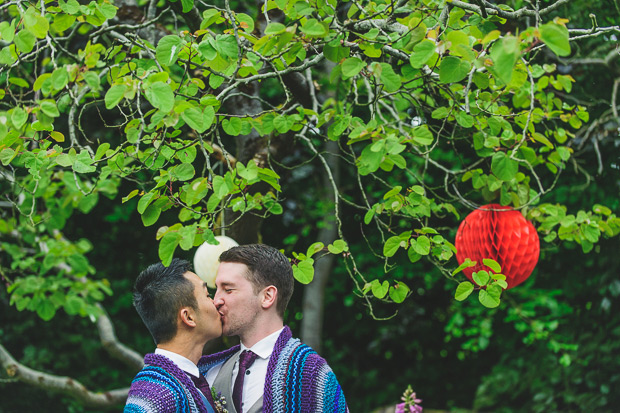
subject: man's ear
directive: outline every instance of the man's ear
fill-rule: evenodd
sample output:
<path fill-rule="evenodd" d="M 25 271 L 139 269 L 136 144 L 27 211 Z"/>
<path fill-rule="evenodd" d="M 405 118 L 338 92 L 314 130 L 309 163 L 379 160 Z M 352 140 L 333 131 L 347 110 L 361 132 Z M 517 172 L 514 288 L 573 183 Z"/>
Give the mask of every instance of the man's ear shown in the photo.
<path fill-rule="evenodd" d="M 261 304 L 263 309 L 268 309 L 275 305 L 277 298 L 277 292 L 278 292 L 276 287 L 272 285 L 269 286 L 263 289 L 262 293 L 262 297 Z"/>
<path fill-rule="evenodd" d="M 194 310 L 190 307 L 182 307 L 179 311 L 179 318 L 180 322 L 190 327 L 196 327 L 196 319 Z"/>

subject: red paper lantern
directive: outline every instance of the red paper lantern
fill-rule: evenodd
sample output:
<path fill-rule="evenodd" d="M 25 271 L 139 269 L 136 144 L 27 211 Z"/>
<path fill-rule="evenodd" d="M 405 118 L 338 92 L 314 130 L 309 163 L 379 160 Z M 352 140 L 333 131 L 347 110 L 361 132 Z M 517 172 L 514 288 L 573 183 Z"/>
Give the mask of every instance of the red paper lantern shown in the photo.
<path fill-rule="evenodd" d="M 535 228 L 520 212 L 511 208 L 497 204 L 492 204 L 483 206 L 469 214 L 462 222 L 457 232 L 455 243 L 457 250 L 457 260 L 460 266 L 467 258 L 477 262 L 475 266 L 462 270 L 471 281 L 472 273 L 482 270 L 489 270 L 489 268 L 481 263 L 484 258 L 490 258 L 496 261 L 501 265 L 502 273 L 506 275 L 507 289 L 514 287 L 525 281 L 531 274 L 538 261 L 540 248 L 539 238 Z"/>

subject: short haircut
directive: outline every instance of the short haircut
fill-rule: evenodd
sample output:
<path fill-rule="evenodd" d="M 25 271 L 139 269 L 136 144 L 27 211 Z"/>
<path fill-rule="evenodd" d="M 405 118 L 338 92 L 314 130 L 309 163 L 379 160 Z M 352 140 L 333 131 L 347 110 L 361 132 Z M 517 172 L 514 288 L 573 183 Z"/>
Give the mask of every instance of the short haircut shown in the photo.
<path fill-rule="evenodd" d="M 156 344 L 169 342 L 174 338 L 177 332 L 177 313 L 183 307 L 190 307 L 197 310 L 197 303 L 194 293 L 194 285 L 183 276 L 186 272 L 191 271 L 191 264 L 187 261 L 175 258 L 167 268 L 161 263 L 152 264 L 140 273 L 134 285 L 133 298 L 133 304 L 144 323 L 151 334 Z"/>
<path fill-rule="evenodd" d="M 257 293 L 266 287 L 272 285 L 276 287 L 278 292 L 277 296 L 276 309 L 279 315 L 283 318 L 285 311 L 294 289 L 294 280 L 292 267 L 286 256 L 276 249 L 270 246 L 263 244 L 250 244 L 234 247 L 222 253 L 219 258 L 220 262 L 242 263 L 248 267 L 249 271 L 245 277 L 252 283 L 255 293 Z"/>

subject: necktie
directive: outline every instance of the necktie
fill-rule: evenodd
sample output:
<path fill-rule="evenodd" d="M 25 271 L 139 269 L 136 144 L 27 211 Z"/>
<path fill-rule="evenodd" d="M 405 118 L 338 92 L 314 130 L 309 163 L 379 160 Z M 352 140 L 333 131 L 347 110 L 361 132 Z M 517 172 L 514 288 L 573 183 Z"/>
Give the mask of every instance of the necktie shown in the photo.
<path fill-rule="evenodd" d="M 258 356 L 258 355 L 249 350 L 246 350 L 241 353 L 239 360 L 239 368 L 237 376 L 234 384 L 233 391 L 233 401 L 235 408 L 238 413 L 242 413 L 242 396 L 244 377 L 246 374 L 247 367 L 248 369 Z"/>
<path fill-rule="evenodd" d="M 207 381 L 203 375 L 199 374 L 198 378 L 192 375 L 189 375 L 197 388 L 203 393 L 208 400 L 210 399 L 210 389 Z"/>

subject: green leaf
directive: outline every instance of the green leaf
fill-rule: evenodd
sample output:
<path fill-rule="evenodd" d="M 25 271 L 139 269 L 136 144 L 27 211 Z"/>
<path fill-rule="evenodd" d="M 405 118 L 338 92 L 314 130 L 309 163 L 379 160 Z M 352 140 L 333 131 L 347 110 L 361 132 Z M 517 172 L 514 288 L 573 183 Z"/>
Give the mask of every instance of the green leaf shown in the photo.
<path fill-rule="evenodd" d="M 212 43 L 213 39 L 210 37 L 206 37 L 198 44 L 198 50 L 207 61 L 214 60 L 217 56 L 217 51 Z"/>
<path fill-rule="evenodd" d="M 96 167 L 84 162 L 84 161 L 80 159 L 76 159 L 72 166 L 73 170 L 77 173 L 90 173 L 95 171 Z"/>
<path fill-rule="evenodd" d="M 467 281 L 463 282 L 461 282 L 457 287 L 455 294 L 455 299 L 458 301 L 462 301 L 466 299 L 473 291 L 474 290 L 474 286 L 471 282 Z"/>
<path fill-rule="evenodd" d="M 424 256 L 429 254 L 430 252 L 430 244 L 431 246 L 430 239 L 426 236 L 422 235 L 417 238 L 413 244 L 414 250 L 419 254 Z"/>
<path fill-rule="evenodd" d="M 394 92 L 400 89 L 402 83 L 399 75 L 395 73 L 391 65 L 387 63 L 380 63 L 381 72 L 380 75 L 380 79 L 383 84 L 386 91 L 390 93 Z"/>
<path fill-rule="evenodd" d="M 59 0 L 59 5 L 62 10 L 66 13 L 71 14 L 78 14 L 80 11 L 80 5 L 77 0 L 69 0 L 66 2 Z"/>
<path fill-rule="evenodd" d="M 490 285 L 485 289 L 481 289 L 479 292 L 479 300 L 482 305 L 488 308 L 494 308 L 499 306 L 502 289 L 499 285 Z"/>
<path fill-rule="evenodd" d="M 104 142 L 98 147 L 94 158 L 95 160 L 99 160 L 105 155 L 107 151 L 110 147 L 110 144 L 106 142 Z"/>
<path fill-rule="evenodd" d="M 66 301 L 63 307 L 67 313 L 67 314 L 72 315 L 77 315 L 80 311 L 84 302 L 84 300 L 74 295 L 72 295 L 67 297 Z"/>
<path fill-rule="evenodd" d="M 34 48 L 36 41 L 36 37 L 30 31 L 26 29 L 21 29 L 14 38 L 14 42 L 18 50 L 23 53 L 27 53 L 31 52 Z"/>
<path fill-rule="evenodd" d="M 233 60 L 238 58 L 239 48 L 236 40 L 233 35 L 218 35 L 216 39 L 215 46 L 220 55 L 226 58 L 233 59 Z"/>
<path fill-rule="evenodd" d="M 243 13 L 236 13 L 235 16 L 236 18 L 239 22 L 239 27 L 243 30 L 248 33 L 252 33 L 254 31 L 255 27 L 255 23 L 253 18 L 247 14 Z"/>
<path fill-rule="evenodd" d="M 405 241 L 402 240 L 400 236 L 392 236 L 385 242 L 383 252 L 384 256 L 388 257 L 392 257 L 397 252 L 400 247 L 404 247 Z"/>
<path fill-rule="evenodd" d="M 158 219 L 161 213 L 161 207 L 158 203 L 153 203 L 147 207 L 147 208 L 141 216 L 142 221 L 144 226 L 147 227 L 154 224 Z"/>
<path fill-rule="evenodd" d="M 137 195 L 139 192 L 139 190 L 137 189 L 135 189 L 132 191 L 126 196 L 122 198 L 122 203 L 124 203 L 126 202 Z"/>
<path fill-rule="evenodd" d="M 436 109 L 431 113 L 431 117 L 434 119 L 442 119 L 446 118 L 449 114 L 450 112 L 448 108 L 446 107 L 440 107 Z"/>
<path fill-rule="evenodd" d="M 312 256 L 323 249 L 324 247 L 324 243 L 320 242 L 315 242 L 309 246 L 306 253 L 307 257 L 311 257 Z"/>
<path fill-rule="evenodd" d="M 7 21 L 4 21 L 0 22 L 0 39 L 8 43 L 12 42 L 14 40 L 15 30 L 15 22 L 14 20 L 11 24 Z"/>
<path fill-rule="evenodd" d="M 489 273 L 486 271 L 483 270 L 475 272 L 471 275 L 475 283 L 480 286 L 485 286 L 488 282 L 490 279 Z"/>
<path fill-rule="evenodd" d="M 325 26 L 320 22 L 316 19 L 312 18 L 307 20 L 303 25 L 302 23 L 301 31 L 307 35 L 312 36 L 321 37 L 326 35 L 327 33 Z"/>
<path fill-rule="evenodd" d="M 350 48 L 342 46 L 341 47 L 340 40 L 336 39 L 336 40 L 329 43 L 324 46 L 323 51 L 326 59 L 336 63 L 339 63 L 342 59 L 346 59 L 350 54 Z"/>
<path fill-rule="evenodd" d="M 225 119 L 222 123 L 222 127 L 224 131 L 228 134 L 232 136 L 236 136 L 240 134 L 242 129 L 242 123 L 240 118 L 236 117 L 232 117 L 229 119 Z"/>
<path fill-rule="evenodd" d="M 333 254 L 339 254 L 345 251 L 348 251 L 348 247 L 347 243 L 343 240 L 339 239 L 340 240 L 335 240 L 332 244 L 328 245 L 328 251 Z"/>
<path fill-rule="evenodd" d="M 36 309 L 37 314 L 42 320 L 47 321 L 51 320 L 54 316 L 56 312 L 56 308 L 51 301 L 47 299 L 42 299 Z"/>
<path fill-rule="evenodd" d="M 169 231 L 164 235 L 159 244 L 158 253 L 163 265 L 165 266 L 169 266 L 173 258 L 174 252 L 179 244 L 181 240 L 181 236 L 178 232 L 174 231 Z"/>
<path fill-rule="evenodd" d="M 274 35 L 279 34 L 285 31 L 286 30 L 286 26 L 284 24 L 276 22 L 272 22 L 267 25 L 267 26 L 263 32 L 267 35 Z"/>
<path fill-rule="evenodd" d="M 11 117 L 11 121 L 16 129 L 21 129 L 22 126 L 26 123 L 28 116 L 27 112 L 25 111 L 20 107 L 16 107 L 12 110 Z"/>
<path fill-rule="evenodd" d="M 177 35 L 167 35 L 162 38 L 159 42 L 156 48 L 156 53 L 155 53 L 157 61 L 162 65 L 169 66 L 173 64 L 177 61 L 179 52 L 186 42 Z"/>
<path fill-rule="evenodd" d="M 500 264 L 496 261 L 492 259 L 488 259 L 486 258 L 484 259 L 483 260 L 483 264 L 490 268 L 493 272 L 498 273 L 502 272 L 501 271 L 501 267 Z"/>
<path fill-rule="evenodd" d="M 37 11 L 34 7 L 30 7 L 24 15 L 24 26 L 33 34 L 39 39 L 43 39 L 46 37 L 49 30 L 49 24 L 48 20 Z"/>
<path fill-rule="evenodd" d="M 51 100 L 45 100 L 40 103 L 41 110 L 47 115 L 51 117 L 56 117 L 60 116 L 60 114 L 56 105 L 55 101 Z"/>
<path fill-rule="evenodd" d="M 418 253 L 417 253 L 413 247 L 410 247 L 407 251 L 408 257 L 411 263 L 414 263 L 420 260 L 422 257 L 423 256 Z"/>
<path fill-rule="evenodd" d="M 518 39 L 514 36 L 507 36 L 498 40 L 497 40 L 491 49 L 490 56 L 494 63 L 493 70 L 495 75 L 506 84 L 510 83 L 513 73 L 514 67 L 520 55 Z"/>
<path fill-rule="evenodd" d="M 452 276 L 456 275 L 458 273 L 463 270 L 463 269 L 468 268 L 475 266 L 477 262 L 476 261 L 472 261 L 470 258 L 466 258 L 463 263 L 456 268 L 452 273 Z"/>
<path fill-rule="evenodd" d="M 125 91 L 126 93 L 127 87 L 124 85 L 117 85 L 112 86 L 106 93 L 105 98 L 105 105 L 107 109 L 111 109 L 118 105 L 123 98 Z"/>
<path fill-rule="evenodd" d="M 183 13 L 187 13 L 193 9 L 194 5 L 194 4 L 193 0 L 181 0 L 182 7 L 182 11 Z"/>
<path fill-rule="evenodd" d="M 194 241 L 197 233 L 197 227 L 195 223 L 194 225 L 186 226 L 182 227 L 178 232 L 181 237 L 180 243 L 179 244 L 183 250 L 187 251 L 191 249 L 194 245 Z"/>
<path fill-rule="evenodd" d="M 155 198 L 157 194 L 156 192 L 148 192 L 142 196 L 138 202 L 137 209 L 138 213 L 143 214 L 146 209 L 151 203 Z"/>
<path fill-rule="evenodd" d="M 427 146 L 432 144 L 434 139 L 431 131 L 429 130 L 427 125 L 417 126 L 413 131 L 413 141 L 420 145 Z"/>
<path fill-rule="evenodd" d="M 366 65 L 366 63 L 360 59 L 356 57 L 352 57 L 346 59 L 342 64 L 342 74 L 344 79 L 346 79 L 357 75 Z"/>
<path fill-rule="evenodd" d="M 16 151 L 10 148 L 6 148 L 1 151 L 0 152 L 0 162 L 5 166 L 7 166 L 14 158 L 17 153 Z"/>
<path fill-rule="evenodd" d="M 83 198 L 79 201 L 78 206 L 79 209 L 82 213 L 87 214 L 97 205 L 99 199 L 99 195 L 95 192 L 88 195 Z"/>
<path fill-rule="evenodd" d="M 503 181 L 509 181 L 513 179 L 516 175 L 518 171 L 518 163 L 514 160 L 510 159 L 504 152 L 496 152 L 492 158 L 491 169 L 494 175 L 499 179 Z"/>
<path fill-rule="evenodd" d="M 176 180 L 181 181 L 186 181 L 192 179 L 195 174 L 194 166 L 190 163 L 183 163 L 176 166 L 171 170 L 171 174 Z"/>
<path fill-rule="evenodd" d="M 455 118 L 458 124 L 463 127 L 466 128 L 471 128 L 474 124 L 474 120 L 473 116 L 472 116 L 463 110 L 458 110 L 455 114 Z"/>
<path fill-rule="evenodd" d="M 53 30 L 57 32 L 62 32 L 68 29 L 72 26 L 76 19 L 76 17 L 74 16 L 62 13 L 58 13 L 54 18 L 52 25 Z"/>
<path fill-rule="evenodd" d="M 539 27 L 541 40 L 558 56 L 567 56 L 571 54 L 571 47 L 569 41 L 569 34 L 566 26 L 553 22 L 549 22 Z"/>
<path fill-rule="evenodd" d="M 418 69 L 423 67 L 433 55 L 435 52 L 436 46 L 434 42 L 428 39 L 424 39 L 415 46 L 411 55 L 410 59 L 410 63 L 412 67 Z"/>
<path fill-rule="evenodd" d="M 170 86 L 166 83 L 159 81 L 153 83 L 150 87 L 150 93 L 146 96 L 151 98 L 149 100 L 153 106 L 161 110 L 166 113 L 171 111 L 174 105 L 174 94 Z"/>
<path fill-rule="evenodd" d="M 17 55 L 15 50 L 15 46 L 14 44 L 12 45 L 6 46 L 1 49 L 0 50 L 0 64 L 10 65 L 17 61 Z"/>
<path fill-rule="evenodd" d="M 378 280 L 374 280 L 371 284 L 371 290 L 374 296 L 379 299 L 383 299 L 387 294 L 389 289 L 389 282 L 387 281 L 383 281 L 382 283 Z"/>
<path fill-rule="evenodd" d="M 464 60 L 457 57 L 451 56 L 443 58 L 440 65 L 439 74 L 440 82 L 445 83 L 453 83 L 458 82 L 464 79 L 468 74 L 471 68 L 471 64 Z"/>
<path fill-rule="evenodd" d="M 53 71 L 51 78 L 52 87 L 56 90 L 61 90 L 68 84 L 69 80 L 69 76 L 66 67 L 62 66 L 57 69 Z"/>
<path fill-rule="evenodd" d="M 308 258 L 292 266 L 294 278 L 298 281 L 303 284 L 309 284 L 313 280 L 314 276 L 314 265 L 313 267 L 314 259 Z"/>
<path fill-rule="evenodd" d="M 389 291 L 389 295 L 392 300 L 396 303 L 402 303 L 407 296 L 410 290 L 408 286 L 402 282 L 398 282 L 395 286 L 390 286 Z"/>
<path fill-rule="evenodd" d="M 199 133 L 205 132 L 212 123 L 213 117 L 211 119 L 202 112 L 196 107 L 190 107 L 182 112 L 181 115 L 182 119 L 193 129 Z M 212 106 L 207 108 L 213 112 Z"/>
<path fill-rule="evenodd" d="M 18 86 L 22 88 L 30 88 L 30 84 L 25 80 L 21 78 L 15 77 L 10 77 L 8 80 L 10 83 Z"/>

